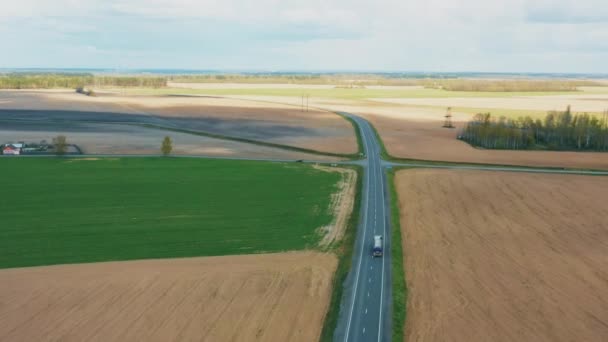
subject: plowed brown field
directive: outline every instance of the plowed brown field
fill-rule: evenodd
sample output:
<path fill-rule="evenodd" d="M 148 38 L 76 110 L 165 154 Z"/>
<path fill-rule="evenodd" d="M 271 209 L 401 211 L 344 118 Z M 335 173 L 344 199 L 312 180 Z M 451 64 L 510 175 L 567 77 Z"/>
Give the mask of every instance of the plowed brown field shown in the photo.
<path fill-rule="evenodd" d="M 406 341 L 605 341 L 608 334 L 608 218 L 608 206 L 605 201 L 608 190 L 608 180 L 604 177 L 435 170 L 416 170 L 398 171 L 396 182 L 400 201 L 406 276 L 409 289 L 406 328 Z"/>
<path fill-rule="evenodd" d="M 9 269 L 0 270 L 0 341 L 274 341 L 313 341 L 319 338 L 331 291 L 331 284 L 337 261 L 334 255 L 308 252 L 275 254 L 118 262 Z"/>
<path fill-rule="evenodd" d="M 596 152 L 573 152 L 539 151 L 492 150 L 475 148 L 468 144 L 457 139 L 458 129 L 450 129 L 442 128 L 442 122 L 436 121 L 404 120 L 374 115 L 365 115 L 377 129 L 380 134 L 389 154 L 395 157 L 425 160 L 510 165 L 596 169 L 608 169 L 608 153 Z M 463 123 L 456 122 L 456 127 L 462 127 Z"/>
<path fill-rule="evenodd" d="M 344 111 L 359 115 L 370 121 L 380 134 L 386 148 L 392 157 L 437 161 L 544 167 L 582 168 L 591 169 L 608 169 L 608 153 L 541 151 L 490 150 L 477 149 L 464 142 L 457 140 L 458 129 L 474 115 L 467 113 L 455 111 L 453 116 L 457 129 L 449 129 L 441 128 L 446 110 L 442 107 L 415 106 L 406 103 L 413 99 L 402 99 L 406 104 L 389 102 L 385 99 L 374 101 L 340 99 L 312 98 L 309 105 L 337 111 Z M 508 99 L 508 101 L 501 98 L 483 99 L 496 107 L 525 100 L 544 105 L 551 109 L 560 108 L 556 103 L 555 107 L 550 107 L 554 100 L 566 100 L 570 103 L 578 103 L 574 100 L 589 103 L 595 99 L 590 95 L 566 95 L 549 97 L 545 96 Z M 253 100 L 272 101 L 297 105 L 301 99 L 292 97 L 268 96 L 239 96 L 239 98 Z"/>
<path fill-rule="evenodd" d="M 35 110 L 42 111 L 73 111 L 78 113 L 69 118 L 69 122 L 92 121 L 104 120 L 103 112 L 130 114 L 146 119 L 151 116 L 162 118 L 165 125 L 210 133 L 238 137 L 334 153 L 356 153 L 357 149 L 356 135 L 351 124 L 334 113 L 312 109 L 308 112 L 302 112 L 299 107 L 294 106 L 235 99 L 193 96 L 128 96 L 117 94 L 100 94 L 94 98 L 67 91 L 0 91 L 0 109 Z M 44 115 L 51 117 L 56 114 L 48 112 Z M 66 120 L 64 113 L 61 120 Z"/>

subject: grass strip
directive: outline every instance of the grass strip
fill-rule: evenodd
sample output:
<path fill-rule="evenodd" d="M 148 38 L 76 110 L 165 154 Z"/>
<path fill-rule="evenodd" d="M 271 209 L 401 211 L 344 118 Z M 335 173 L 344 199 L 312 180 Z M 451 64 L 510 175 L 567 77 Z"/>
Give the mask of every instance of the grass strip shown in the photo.
<path fill-rule="evenodd" d="M 404 328 L 406 317 L 406 310 L 408 290 L 405 279 L 404 260 L 403 255 L 399 200 L 395 184 L 395 170 L 389 170 L 388 175 L 391 211 L 391 261 L 392 283 L 392 341 L 404 341 Z"/>
<path fill-rule="evenodd" d="M 351 268 L 353 251 L 358 223 L 359 225 L 362 190 L 362 167 L 358 166 L 351 166 L 357 171 L 357 178 L 355 198 L 352 213 L 347 224 L 344 236 L 341 242 L 335 246 L 334 250 L 339 260 L 337 269 L 333 279 L 332 289 L 333 289 L 328 311 L 325 318 L 320 340 L 323 342 L 331 342 L 337 325 L 344 289 L 344 282 Z"/>

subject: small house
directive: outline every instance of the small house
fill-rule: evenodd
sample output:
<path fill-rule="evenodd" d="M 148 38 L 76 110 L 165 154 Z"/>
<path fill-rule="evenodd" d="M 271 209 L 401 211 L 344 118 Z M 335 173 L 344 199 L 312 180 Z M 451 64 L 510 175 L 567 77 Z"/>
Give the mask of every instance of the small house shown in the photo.
<path fill-rule="evenodd" d="M 21 154 L 21 150 L 22 144 L 8 144 L 3 147 L 2 151 L 4 155 L 19 155 Z"/>

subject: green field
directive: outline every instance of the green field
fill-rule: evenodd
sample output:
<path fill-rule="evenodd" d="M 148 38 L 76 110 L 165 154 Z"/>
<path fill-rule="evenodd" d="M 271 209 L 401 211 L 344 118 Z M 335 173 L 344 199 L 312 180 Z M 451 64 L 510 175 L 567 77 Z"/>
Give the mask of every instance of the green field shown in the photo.
<path fill-rule="evenodd" d="M 538 96 L 572 94 L 584 94 L 587 90 L 583 91 L 561 92 L 490 92 L 464 91 L 449 91 L 437 89 L 417 88 L 377 89 L 363 88 L 355 89 L 333 88 L 326 89 L 312 88 L 306 89 L 304 86 L 302 89 L 284 88 L 254 88 L 232 89 L 195 89 L 173 88 L 127 88 L 120 91 L 127 94 L 142 95 L 174 95 L 179 94 L 183 95 L 240 96 L 284 96 L 299 97 L 306 93 L 311 97 L 324 98 L 357 99 L 388 98 L 438 98 L 461 97 L 487 97 L 492 98 L 526 96 Z M 595 93 L 608 93 L 608 87 L 593 88 Z"/>
<path fill-rule="evenodd" d="M 0 198 L 0 268 L 54 264 L 154 258 L 202 256 L 268 252 L 314 248 L 320 238 L 315 229 L 331 222 L 332 216 L 327 210 L 330 205 L 330 194 L 335 191 L 341 175 L 317 170 L 308 165 L 260 162 L 194 159 L 184 158 L 124 158 L 93 160 L 45 158 L 0 158 L 0 166 L 5 177 Z"/>

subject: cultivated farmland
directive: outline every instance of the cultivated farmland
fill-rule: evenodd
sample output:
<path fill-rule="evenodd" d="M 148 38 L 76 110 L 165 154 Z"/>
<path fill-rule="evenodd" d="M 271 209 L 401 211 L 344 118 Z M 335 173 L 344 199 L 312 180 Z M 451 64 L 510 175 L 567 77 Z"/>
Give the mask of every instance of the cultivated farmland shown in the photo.
<path fill-rule="evenodd" d="M 66 91 L 0 91 L 0 119 L 26 119 L 33 120 L 42 125 L 49 122 L 74 123 L 92 122 L 97 123 L 127 123 L 147 124 L 266 142 L 325 152 L 343 154 L 355 154 L 357 150 L 356 138 L 352 125 L 336 114 L 319 110 L 301 111 L 300 107 L 242 100 L 195 96 L 183 96 L 179 94 L 172 96 L 126 96 L 116 93 L 100 93 L 94 98 Z"/>
<path fill-rule="evenodd" d="M 497 97 L 496 98 L 486 97 L 436 98 L 413 98 L 391 99 L 375 99 L 376 101 L 396 104 L 418 106 L 428 106 L 444 108 L 449 107 L 479 108 L 481 110 L 493 110 L 508 109 L 536 111 L 563 110 L 569 105 L 576 111 L 583 112 L 602 112 L 608 108 L 608 94 L 583 93 L 578 94 L 539 96 Z"/>
<path fill-rule="evenodd" d="M 335 255 L 309 252 L 273 254 L 116 262 L 7 269 L 0 272 L 0 341 L 218 341 L 311 341 L 318 340 L 329 300 L 333 275 L 337 262 Z"/>
<path fill-rule="evenodd" d="M 389 154 L 393 157 L 439 161 L 507 165 L 514 165 L 592 169 L 608 169 L 608 153 L 598 152 L 531 151 L 517 150 L 491 150 L 476 148 L 463 141 L 457 140 L 458 130 L 465 123 L 455 122 L 457 129 L 447 129 L 441 127 L 441 121 L 415 120 L 404 120 L 377 115 L 369 114 L 366 117 L 374 124 L 380 135 Z"/>
<path fill-rule="evenodd" d="M 1 158 L 0 167 L 7 175 L 18 175 L 19 181 L 4 183 L 0 200 L 1 227 L 0 232 L 0 268 L 41 265 L 119 260 L 259 253 L 315 248 L 322 238 L 321 228 L 331 224 L 334 216 L 332 198 L 342 178 L 342 174 L 316 169 L 308 165 L 255 162 L 172 158 L 74 159 L 15 159 Z"/>
<path fill-rule="evenodd" d="M 378 131 L 390 156 L 400 158 L 455 162 L 593 169 L 608 169 L 608 154 L 604 153 L 518 151 L 491 151 L 474 148 L 464 142 L 457 140 L 458 130 L 479 111 L 490 111 L 495 115 L 503 115 L 516 118 L 522 116 L 544 117 L 547 110 L 564 110 L 569 103 L 575 112 L 588 111 L 597 115 L 608 108 L 608 87 L 582 87 L 580 92 L 547 93 L 543 92 L 471 92 L 449 91 L 416 87 L 371 87 L 367 89 L 349 89 L 309 88 L 303 86 L 299 89 L 292 87 L 270 89 L 258 84 L 253 89 L 229 87 L 219 85 L 215 88 L 208 84 L 198 89 L 189 89 L 192 94 L 217 94 L 251 100 L 268 101 L 298 105 L 302 99 L 295 93 L 309 93 L 311 106 L 340 111 L 345 111 L 360 115 L 369 120 Z M 452 117 L 458 129 L 452 130 L 441 128 L 447 106 L 454 107 Z M 149 91 L 166 94 L 185 90 L 169 88 Z"/>
<path fill-rule="evenodd" d="M 142 127 L 135 125 L 79 122 L 41 122 L 37 121 L 25 122 L 6 121 L 0 123 L 0 142 L 14 142 L 18 141 L 35 142 L 43 140 L 50 141 L 58 135 L 66 135 L 69 141 L 77 145 L 84 154 L 131 155 L 156 155 L 160 153 L 160 144 L 164 136 L 169 135 L 173 141 L 173 155 L 200 155 L 216 157 L 258 158 L 269 159 L 283 159 L 288 160 L 299 159 L 336 161 L 337 157 L 306 153 L 241 142 L 179 132 Z"/>
<path fill-rule="evenodd" d="M 406 330 L 406 341 L 603 341 L 608 334 L 608 272 L 607 265 L 608 235 L 608 208 L 604 200 L 608 191 L 608 182 L 602 177 L 585 176 L 430 170 L 416 170 L 398 171 L 396 184 L 399 194 L 408 295 Z"/>

